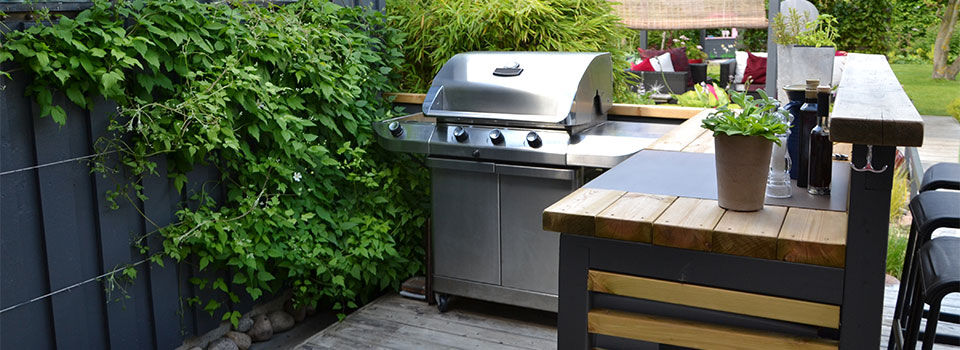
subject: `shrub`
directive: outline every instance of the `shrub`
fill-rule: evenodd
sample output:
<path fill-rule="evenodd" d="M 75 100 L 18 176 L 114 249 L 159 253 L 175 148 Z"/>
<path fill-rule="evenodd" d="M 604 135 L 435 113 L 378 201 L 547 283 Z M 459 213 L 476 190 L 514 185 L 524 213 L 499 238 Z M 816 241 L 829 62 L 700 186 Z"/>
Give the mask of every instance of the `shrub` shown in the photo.
<path fill-rule="evenodd" d="M 432 78 L 449 58 L 458 53 L 472 51 L 606 51 L 612 54 L 615 76 L 615 99 L 626 103 L 637 96 L 629 91 L 623 71 L 629 68 L 625 57 L 632 48 L 623 44 L 624 39 L 635 34 L 624 27 L 607 0 L 388 0 L 387 11 L 391 16 L 391 24 L 407 34 L 403 47 L 405 61 L 402 71 L 403 78 L 401 87 L 407 91 L 426 92 Z"/>
<path fill-rule="evenodd" d="M 818 47 L 825 46 L 836 46 L 836 30 L 834 26 L 837 22 L 836 18 L 827 14 L 821 14 L 814 19 L 810 17 L 806 12 L 802 14 L 791 8 L 787 13 L 778 13 L 774 20 L 772 26 L 775 37 L 775 42 L 780 45 L 795 45 L 814 46 Z"/>
<path fill-rule="evenodd" d="M 164 254 L 202 270 L 229 271 L 231 277 L 212 280 L 191 279 L 197 286 L 221 292 L 219 300 L 199 300 L 212 315 L 227 299 L 238 301 L 229 285 L 237 285 L 256 300 L 263 293 L 291 287 L 299 304 L 327 300 L 337 309 L 351 306 L 385 287 L 398 287 L 400 281 L 421 269 L 420 233 L 427 215 L 427 178 L 417 162 L 403 155 L 390 154 L 373 144 L 370 121 L 389 116 L 392 107 L 377 95 L 395 88 L 391 80 L 402 61 L 400 32 L 387 26 L 383 15 L 318 0 L 305 0 L 284 7 L 190 0 L 150 0 L 131 2 L 98 2 L 72 19 L 62 17 L 49 26 L 39 25 L 8 33 L 0 50 L 1 61 L 14 61 L 34 75 L 29 88 L 44 115 L 65 123 L 62 106 L 52 105 L 51 88 L 61 92 L 80 107 L 92 107 L 92 99 L 99 94 L 118 103 L 118 114 L 109 127 L 116 134 L 97 143 L 103 151 L 117 151 L 124 169 L 110 169 L 111 159 L 98 159 L 98 169 L 134 174 L 130 186 L 140 196 L 139 179 L 156 173 L 156 155 L 166 156 L 171 179 L 180 191 L 194 165 L 213 164 L 220 172 L 224 199 L 216 204 L 208 192 L 193 193 L 198 205 L 184 206 L 177 211 L 178 223 L 158 228 L 163 251 L 149 251 L 142 237 L 137 240 L 142 250 L 159 264 Z M 131 199 L 127 189 L 110 192 L 113 200 Z M 241 313 L 235 309 L 221 316 L 235 322 Z"/>
<path fill-rule="evenodd" d="M 947 112 L 959 122 L 960 122 L 960 98 L 955 98 L 955 99 L 951 101 L 947 107 Z"/>
<path fill-rule="evenodd" d="M 890 25 L 892 10 L 889 0 L 835 0 L 831 6 L 827 6 L 825 11 L 837 17 L 837 29 L 838 33 L 837 48 L 853 52 L 882 54 L 887 52 L 887 48 L 890 43 Z"/>

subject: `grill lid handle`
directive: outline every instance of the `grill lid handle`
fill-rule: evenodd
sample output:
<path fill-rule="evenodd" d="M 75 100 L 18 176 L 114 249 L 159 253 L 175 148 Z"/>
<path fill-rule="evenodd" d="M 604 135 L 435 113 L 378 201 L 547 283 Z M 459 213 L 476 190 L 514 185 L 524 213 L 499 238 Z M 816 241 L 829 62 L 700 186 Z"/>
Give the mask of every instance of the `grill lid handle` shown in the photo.
<path fill-rule="evenodd" d="M 506 77 L 517 76 L 522 73 L 523 69 L 519 67 L 519 63 L 513 63 L 513 66 L 506 66 L 494 69 L 493 75 Z"/>

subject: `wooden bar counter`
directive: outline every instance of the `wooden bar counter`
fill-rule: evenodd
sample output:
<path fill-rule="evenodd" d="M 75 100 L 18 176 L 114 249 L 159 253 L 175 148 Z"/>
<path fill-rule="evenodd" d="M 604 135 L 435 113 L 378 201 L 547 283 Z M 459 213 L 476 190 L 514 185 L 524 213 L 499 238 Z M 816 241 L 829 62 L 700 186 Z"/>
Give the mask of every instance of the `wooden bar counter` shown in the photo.
<path fill-rule="evenodd" d="M 648 147 L 543 211 L 543 229 L 561 233 L 558 344 L 562 349 L 605 348 L 656 348 L 657 344 L 694 348 L 739 349 L 879 349 L 889 201 L 895 145 L 921 145 L 922 125 L 901 89 L 892 87 L 896 80 L 882 56 L 854 54 L 850 56 L 832 115 L 840 132 L 833 137 L 838 149 L 851 151 L 851 162 L 833 162 L 832 196 L 814 196 L 795 186 L 791 199 L 766 199 L 765 209 L 755 212 L 728 211 L 718 207 L 712 134 L 699 126 L 710 110 L 697 114 Z M 873 169 L 888 169 L 879 173 L 855 171 L 865 165 L 869 151 Z M 883 94 L 867 94 L 876 85 L 884 86 Z"/>

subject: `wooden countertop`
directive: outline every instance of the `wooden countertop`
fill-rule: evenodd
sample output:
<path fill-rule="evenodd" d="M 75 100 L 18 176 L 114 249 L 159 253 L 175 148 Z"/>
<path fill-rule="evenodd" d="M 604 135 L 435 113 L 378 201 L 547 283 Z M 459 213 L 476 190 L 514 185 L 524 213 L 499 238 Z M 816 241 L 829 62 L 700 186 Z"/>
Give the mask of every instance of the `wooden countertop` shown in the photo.
<path fill-rule="evenodd" d="M 847 59 L 843 76 L 838 89 L 830 124 L 831 139 L 837 142 L 842 142 L 871 145 L 900 146 L 921 146 L 923 142 L 923 120 L 902 88 L 884 56 L 865 54 L 850 54 Z"/>
<path fill-rule="evenodd" d="M 736 212 L 720 208 L 716 200 L 640 193 L 606 189 L 582 188 L 543 210 L 543 226 L 544 230 L 638 242 L 671 247 L 734 255 L 835 267 L 844 267 L 845 258 L 847 212 L 767 205 L 763 210 L 755 212 Z"/>
<path fill-rule="evenodd" d="M 546 209 L 543 214 L 543 228 L 549 231 L 592 236 L 709 252 L 842 268 L 845 263 L 847 208 L 850 168 L 847 162 L 833 162 L 832 196 L 816 196 L 807 194 L 805 189 L 794 187 L 794 196 L 784 199 L 766 198 L 766 208 L 757 212 L 735 212 L 720 208 L 717 202 L 715 169 L 712 133 L 700 127 L 701 120 L 713 110 L 705 110 L 678 126 L 643 150 Z"/>

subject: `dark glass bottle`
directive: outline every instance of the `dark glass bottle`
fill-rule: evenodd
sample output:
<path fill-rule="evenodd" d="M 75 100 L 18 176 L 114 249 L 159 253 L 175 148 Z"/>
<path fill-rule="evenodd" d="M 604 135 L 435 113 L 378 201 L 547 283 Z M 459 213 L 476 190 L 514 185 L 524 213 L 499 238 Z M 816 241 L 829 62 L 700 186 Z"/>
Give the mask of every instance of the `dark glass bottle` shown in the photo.
<path fill-rule="evenodd" d="M 784 107 L 792 116 L 793 120 L 790 127 L 790 133 L 786 142 L 787 147 L 787 151 L 791 160 L 795 162 L 799 161 L 800 139 L 802 138 L 800 134 L 800 109 L 804 102 L 805 94 L 805 84 L 795 84 L 783 87 L 788 96 L 789 101 Z M 798 179 L 799 172 L 797 166 L 790 166 L 790 179 Z"/>
<path fill-rule="evenodd" d="M 799 126 L 798 134 L 800 135 L 799 143 L 800 141 L 799 158 L 797 162 L 798 173 L 797 187 L 807 187 L 808 180 L 810 144 L 809 137 L 812 129 L 817 123 L 817 86 L 820 80 L 812 79 L 806 80 L 807 86 L 805 92 L 805 101 L 800 110 L 800 116 L 795 121 Z"/>
<path fill-rule="evenodd" d="M 810 137 L 809 169 L 808 186 L 808 193 L 816 195 L 829 195 L 832 173 L 832 155 L 833 151 L 828 128 L 830 90 L 830 86 L 820 86 L 817 90 L 817 125 L 811 130 Z"/>

